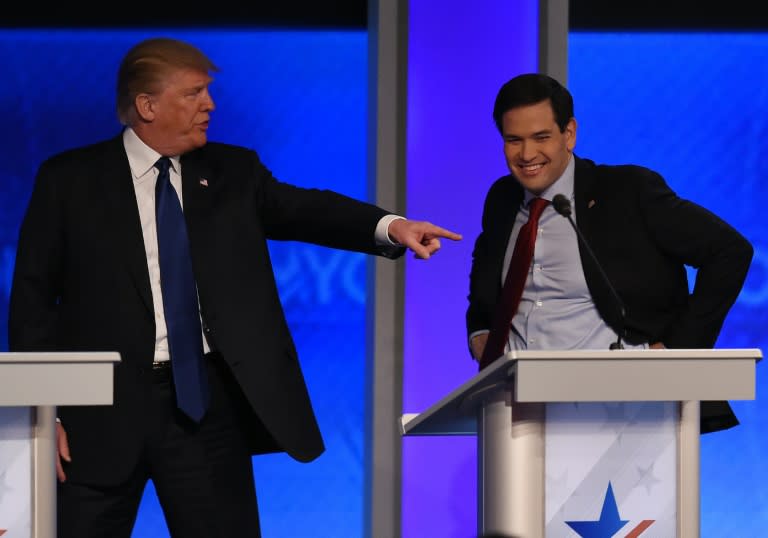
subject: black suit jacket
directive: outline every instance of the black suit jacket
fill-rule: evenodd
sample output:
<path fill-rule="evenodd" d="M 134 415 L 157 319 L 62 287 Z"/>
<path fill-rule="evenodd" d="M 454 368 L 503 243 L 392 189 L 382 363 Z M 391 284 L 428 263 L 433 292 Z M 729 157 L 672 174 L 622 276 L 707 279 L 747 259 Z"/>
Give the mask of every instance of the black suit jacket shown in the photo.
<path fill-rule="evenodd" d="M 575 156 L 574 190 L 576 222 L 625 305 L 627 319 L 622 323 L 620 311 L 592 258 L 580 244 L 579 249 L 586 282 L 599 312 L 605 322 L 632 344 L 662 342 L 669 348 L 713 348 L 726 316 L 741 290 L 753 253 L 751 244 L 727 223 L 706 209 L 676 195 L 659 174 L 639 166 L 604 166 Z M 470 280 L 469 305 L 466 316 L 468 333 L 490 328 L 496 302 L 500 295 L 503 260 L 517 211 L 524 197 L 524 190 L 512 175 L 501 177 L 492 185 L 486 198 L 482 220 L 482 231 L 475 243 Z M 702 433 L 723 429 L 739 424 L 727 402 L 702 402 Z M 697 268 L 695 287 L 690 294 L 685 264 Z"/>
<path fill-rule="evenodd" d="M 113 406 L 64 407 L 58 410 L 67 431 L 73 460 L 67 472 L 74 479 L 104 484 L 125 478 L 139 456 L 141 423 L 152 410 L 149 397 L 155 340 L 153 304 L 137 204 L 122 135 L 111 140 L 60 154 L 42 163 L 21 229 L 10 303 L 9 332 L 11 350 L 120 351 L 122 361 L 115 368 Z M 252 150 L 211 142 L 204 147 L 182 157 L 183 202 L 206 336 L 227 362 L 259 420 L 274 439 L 253 452 L 283 450 L 299 461 L 311 461 L 324 450 L 293 342 L 281 307 L 266 240 L 298 240 L 332 247 L 394 257 L 401 255 L 404 249 L 375 246 L 374 229 L 385 210 L 329 191 L 299 188 L 276 181 Z"/>

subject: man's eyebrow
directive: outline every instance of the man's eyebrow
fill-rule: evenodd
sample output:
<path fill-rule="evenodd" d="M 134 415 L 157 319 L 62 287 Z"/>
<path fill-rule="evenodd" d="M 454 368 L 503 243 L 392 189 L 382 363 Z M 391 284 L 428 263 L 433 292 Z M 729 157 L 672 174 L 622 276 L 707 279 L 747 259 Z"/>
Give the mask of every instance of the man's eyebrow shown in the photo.
<path fill-rule="evenodd" d="M 551 129 L 545 129 L 533 133 L 530 137 L 535 137 L 543 135 L 547 135 L 552 134 L 553 130 Z M 503 134 L 504 139 L 517 138 L 524 138 L 523 136 L 516 134 L 511 133 L 507 134 Z"/>

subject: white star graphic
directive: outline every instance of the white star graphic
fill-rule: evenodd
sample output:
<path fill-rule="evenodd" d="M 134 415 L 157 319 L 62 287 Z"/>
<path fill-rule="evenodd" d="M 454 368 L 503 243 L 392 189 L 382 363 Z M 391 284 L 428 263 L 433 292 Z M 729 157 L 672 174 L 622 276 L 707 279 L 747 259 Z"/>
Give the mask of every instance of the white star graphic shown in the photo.
<path fill-rule="evenodd" d="M 654 485 L 662 481 L 654 476 L 653 471 L 654 464 L 655 463 L 651 462 L 650 466 L 645 468 L 640 466 L 636 466 L 637 471 L 639 476 L 638 481 L 638 486 L 644 486 L 646 489 L 646 491 L 649 495 Z"/>

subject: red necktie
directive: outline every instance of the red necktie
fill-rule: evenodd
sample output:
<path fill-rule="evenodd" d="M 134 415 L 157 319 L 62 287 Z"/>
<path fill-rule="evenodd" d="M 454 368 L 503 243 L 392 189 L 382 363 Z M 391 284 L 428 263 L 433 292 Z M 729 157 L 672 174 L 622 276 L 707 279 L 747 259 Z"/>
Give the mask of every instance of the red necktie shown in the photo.
<path fill-rule="evenodd" d="M 520 229 L 512 255 L 502 291 L 501 297 L 498 302 L 493 323 L 480 363 L 481 370 L 502 355 L 509 337 L 511 322 L 517 310 L 526 282 L 532 260 L 540 216 L 549 201 L 538 197 L 531 200 L 529 207 L 529 219 Z"/>

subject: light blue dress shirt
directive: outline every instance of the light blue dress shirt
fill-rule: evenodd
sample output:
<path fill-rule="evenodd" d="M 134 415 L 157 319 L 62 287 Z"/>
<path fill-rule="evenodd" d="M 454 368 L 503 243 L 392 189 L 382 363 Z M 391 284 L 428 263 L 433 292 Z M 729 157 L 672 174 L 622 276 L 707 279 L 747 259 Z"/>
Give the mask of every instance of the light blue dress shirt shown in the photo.
<path fill-rule="evenodd" d="M 598 313 L 586 283 L 580 257 L 576 232 L 566 218 L 562 216 L 549 203 L 540 217 L 533 259 L 518 310 L 512 320 L 512 326 L 506 350 L 563 350 L 588 349 L 607 350 L 617 339 L 617 333 L 606 324 Z M 562 176 L 540 196 L 551 201 L 555 195 L 562 194 L 571 200 L 572 216 L 578 226 L 578 217 L 575 213 L 574 194 L 574 160 L 572 156 Z M 517 214 L 505 255 L 502 276 L 502 286 L 507 272 L 517 236 L 521 227 L 527 222 L 529 216 L 528 203 L 535 196 L 526 191 L 523 204 Z M 634 346 L 624 343 L 626 349 L 647 349 L 647 344 Z"/>

